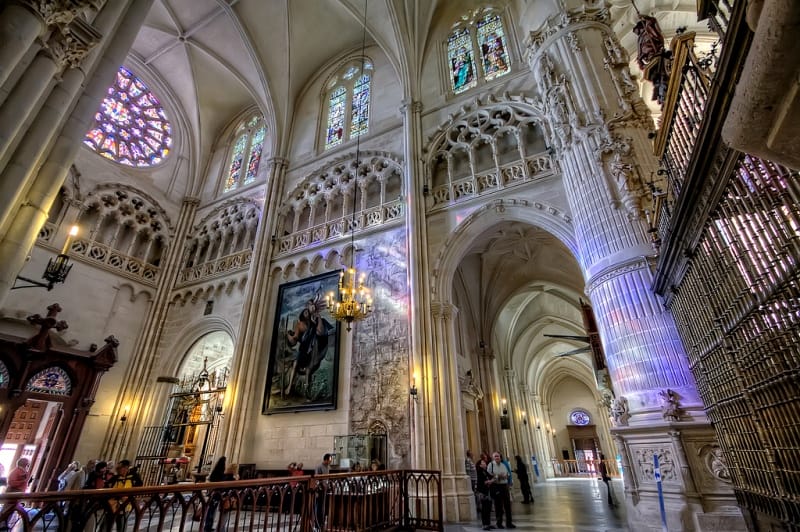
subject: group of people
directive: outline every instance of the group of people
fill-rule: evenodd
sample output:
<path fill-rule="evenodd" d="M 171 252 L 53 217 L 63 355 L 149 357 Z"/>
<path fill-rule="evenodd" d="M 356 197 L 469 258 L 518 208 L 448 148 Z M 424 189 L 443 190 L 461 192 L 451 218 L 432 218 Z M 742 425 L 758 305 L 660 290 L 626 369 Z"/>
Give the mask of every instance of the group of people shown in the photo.
<path fill-rule="evenodd" d="M 523 498 L 522 504 L 530 504 L 534 502 L 529 480 L 527 467 L 523 459 L 519 455 L 515 456 L 516 464 L 516 470 L 512 469 L 511 464 L 498 452 L 494 452 L 491 457 L 484 451 L 475 462 L 472 453 L 468 450 L 466 454 L 465 465 L 466 471 L 470 478 L 482 524 L 484 530 L 510 528 L 516 528 L 513 522 L 511 506 L 511 490 L 513 486 L 513 474 L 516 472 Z M 491 525 L 491 512 L 493 504 L 495 509 L 496 526 Z"/>
<path fill-rule="evenodd" d="M 119 488 L 142 486 L 143 482 L 138 472 L 138 467 L 132 466 L 130 460 L 125 459 L 121 460 L 116 464 L 111 461 L 95 460 L 91 459 L 83 468 L 77 460 L 73 462 L 58 476 L 58 490 L 65 491 L 84 489 Z"/>

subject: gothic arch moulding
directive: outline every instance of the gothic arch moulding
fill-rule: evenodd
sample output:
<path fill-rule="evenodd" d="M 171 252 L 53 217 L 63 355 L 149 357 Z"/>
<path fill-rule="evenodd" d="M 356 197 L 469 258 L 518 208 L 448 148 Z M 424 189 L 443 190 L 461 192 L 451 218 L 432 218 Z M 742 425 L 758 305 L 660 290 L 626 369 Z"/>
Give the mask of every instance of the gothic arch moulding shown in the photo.
<path fill-rule="evenodd" d="M 170 357 L 168 362 L 162 370 L 165 375 L 175 375 L 182 366 L 192 347 L 196 342 L 208 334 L 215 332 L 223 332 L 229 335 L 235 347 L 237 338 L 233 326 L 225 319 L 219 316 L 206 316 L 187 325 L 178 335 L 167 352 L 179 355 Z"/>
<path fill-rule="evenodd" d="M 457 267 L 476 238 L 485 231 L 500 222 L 518 221 L 538 227 L 552 234 L 565 245 L 580 265 L 580 258 L 570 216 L 555 207 L 528 200 L 507 200 L 500 199 L 485 204 L 473 212 L 458 225 L 442 245 L 433 263 L 430 289 L 437 300 L 452 301 L 452 283 Z"/>

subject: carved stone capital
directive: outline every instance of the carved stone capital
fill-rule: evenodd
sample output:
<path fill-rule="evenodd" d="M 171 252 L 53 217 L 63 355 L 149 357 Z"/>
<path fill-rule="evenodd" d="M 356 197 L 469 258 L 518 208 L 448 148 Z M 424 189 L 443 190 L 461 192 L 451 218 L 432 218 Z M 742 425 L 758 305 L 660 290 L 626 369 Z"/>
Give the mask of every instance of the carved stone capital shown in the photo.
<path fill-rule="evenodd" d="M 599 23 L 607 25 L 610 18 L 609 9 L 600 3 L 602 7 L 593 7 L 586 5 L 576 10 L 563 11 L 552 16 L 546 21 L 542 29 L 530 32 L 526 40 L 526 49 L 529 56 L 537 53 L 547 42 L 562 34 L 569 38 L 571 47 L 580 49 L 580 43 L 574 35 L 575 26 L 590 23 Z"/>
<path fill-rule="evenodd" d="M 413 113 L 418 114 L 422 113 L 423 109 L 423 105 L 421 101 L 415 100 L 410 101 L 404 101 L 400 108 L 401 113 L 405 114 L 409 109 Z"/>
<path fill-rule="evenodd" d="M 40 17 L 46 26 L 63 25 L 70 24 L 73 20 L 81 15 L 84 11 L 89 10 L 97 11 L 105 4 L 105 0 L 19 0 L 21 4 Z"/>
<path fill-rule="evenodd" d="M 44 45 L 44 53 L 48 54 L 56 63 L 60 69 L 66 67 L 73 68 L 78 67 L 89 52 L 101 40 L 101 34 L 89 24 L 80 18 L 75 18 L 69 25 L 59 25 Z"/>

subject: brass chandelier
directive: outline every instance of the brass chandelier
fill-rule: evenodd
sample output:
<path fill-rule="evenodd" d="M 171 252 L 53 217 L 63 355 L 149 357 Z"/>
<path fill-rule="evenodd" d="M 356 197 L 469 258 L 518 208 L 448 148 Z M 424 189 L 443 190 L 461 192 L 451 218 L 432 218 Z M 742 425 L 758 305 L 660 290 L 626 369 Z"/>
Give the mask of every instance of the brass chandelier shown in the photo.
<path fill-rule="evenodd" d="M 334 293 L 330 292 L 326 297 L 327 306 L 332 317 L 336 320 L 347 323 L 347 331 L 351 331 L 353 321 L 360 321 L 366 318 L 372 311 L 372 299 L 370 291 L 364 284 L 367 275 L 363 272 L 359 275 L 355 265 L 356 248 L 354 243 L 356 227 L 356 212 L 359 186 L 358 181 L 360 173 L 360 144 L 361 136 L 359 134 L 356 147 L 354 189 L 351 221 L 350 225 L 351 235 L 351 250 L 350 267 L 341 272 L 338 286 L 339 294 L 337 299 Z M 361 70 L 359 75 L 363 76 L 364 69 L 367 22 L 367 2 L 365 1 L 361 56 Z"/>

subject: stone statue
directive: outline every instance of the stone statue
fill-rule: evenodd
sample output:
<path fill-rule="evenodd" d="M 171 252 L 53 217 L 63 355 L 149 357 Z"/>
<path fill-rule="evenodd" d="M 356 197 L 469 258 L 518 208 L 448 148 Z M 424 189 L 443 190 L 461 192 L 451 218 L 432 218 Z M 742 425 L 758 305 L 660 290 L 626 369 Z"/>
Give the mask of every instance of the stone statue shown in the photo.
<path fill-rule="evenodd" d="M 658 21 L 653 17 L 640 14 L 640 18 L 634 27 L 633 31 L 638 37 L 638 49 L 637 62 L 640 68 L 644 71 L 645 66 L 656 57 L 662 54 L 664 50 L 664 38 L 659 26 Z"/>
<path fill-rule="evenodd" d="M 714 447 L 710 455 L 710 470 L 715 477 L 721 480 L 730 482 L 731 478 L 730 473 L 721 448 L 719 447 Z"/>
<path fill-rule="evenodd" d="M 612 423 L 615 427 L 622 426 L 627 426 L 630 418 L 628 403 L 627 399 L 623 395 L 615 399 L 611 407 L 611 419 Z"/>
<path fill-rule="evenodd" d="M 671 389 L 660 390 L 659 394 L 662 402 L 662 415 L 665 421 L 679 421 L 681 416 L 681 410 L 677 394 Z"/>

